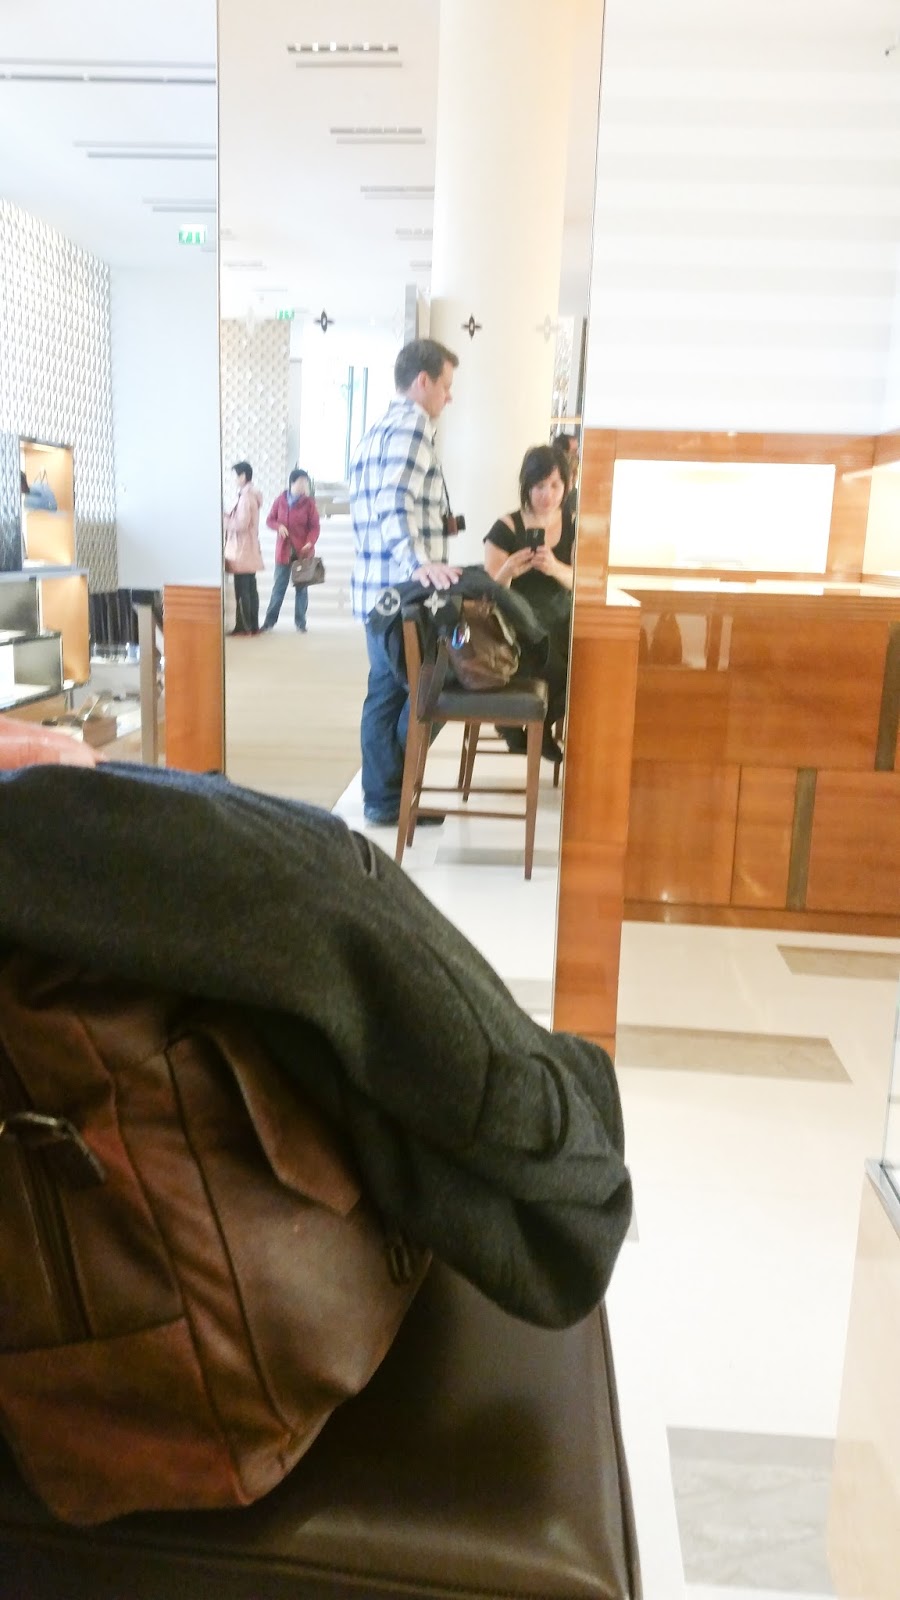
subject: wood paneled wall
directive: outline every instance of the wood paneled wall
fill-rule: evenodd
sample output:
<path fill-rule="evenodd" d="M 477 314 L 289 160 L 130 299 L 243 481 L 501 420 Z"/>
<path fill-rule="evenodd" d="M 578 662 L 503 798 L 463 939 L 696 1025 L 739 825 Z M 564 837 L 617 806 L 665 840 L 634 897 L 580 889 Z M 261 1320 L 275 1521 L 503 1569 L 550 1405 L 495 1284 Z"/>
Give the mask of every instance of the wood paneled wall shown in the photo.
<path fill-rule="evenodd" d="M 579 572 L 574 611 L 572 657 L 567 721 L 554 1006 L 554 1027 L 583 1034 L 614 1051 L 629 814 L 631 764 L 641 608 L 627 597 L 602 598 L 595 572 L 589 587 Z"/>
<path fill-rule="evenodd" d="M 222 590 L 218 587 L 166 586 L 164 593 L 165 687 L 166 721 L 166 765 L 196 772 L 224 770 L 224 668 Z"/>
<path fill-rule="evenodd" d="M 880 441 L 871 436 L 620 430 L 588 429 L 584 435 L 579 534 L 584 526 L 593 545 L 606 529 L 607 542 L 603 570 L 608 572 L 608 539 L 615 460 L 675 461 L 679 460 L 751 464 L 823 464 L 835 467 L 835 484 L 826 567 L 827 576 L 853 581 L 862 574 L 872 470 L 879 448 L 888 452 L 878 464 L 900 458 L 900 435 L 885 435 Z M 601 550 L 589 548 L 586 564 L 592 574 L 601 564 Z"/>
<path fill-rule="evenodd" d="M 663 432 L 590 429 L 584 435 L 564 788 L 554 1026 L 584 1033 L 613 1049 L 622 915 L 689 921 L 900 933 L 900 594 L 895 621 L 868 611 L 868 599 L 849 603 L 845 618 L 819 615 L 811 598 L 801 621 L 784 614 L 734 620 L 714 611 L 707 619 L 705 670 L 649 662 L 640 606 L 610 587 L 609 549 L 613 478 L 616 459 L 832 464 L 836 473 L 826 575 L 849 582 L 862 574 L 872 467 L 900 457 L 900 434 L 883 437 Z"/>

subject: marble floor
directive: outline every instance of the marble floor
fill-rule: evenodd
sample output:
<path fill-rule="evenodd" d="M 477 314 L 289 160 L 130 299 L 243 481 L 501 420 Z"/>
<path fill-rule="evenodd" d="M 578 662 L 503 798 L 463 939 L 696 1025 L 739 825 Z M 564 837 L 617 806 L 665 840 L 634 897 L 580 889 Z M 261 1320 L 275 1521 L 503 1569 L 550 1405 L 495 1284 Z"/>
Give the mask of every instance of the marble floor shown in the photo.
<path fill-rule="evenodd" d="M 635 1221 L 617 1267 L 608 1303 L 648 1600 L 778 1600 L 791 1595 L 817 1600 L 832 1594 L 825 1531 L 865 1160 L 881 1151 L 900 962 L 900 942 L 632 923 L 624 931 L 621 974 L 619 1075 L 635 1194 Z M 404 864 L 415 882 L 494 963 L 520 1002 L 543 1022 L 550 1014 L 557 875 L 555 861 L 559 801 L 547 775 L 542 782 L 537 865 L 530 885 L 521 873 L 521 823 L 448 819 L 443 828 L 420 833 Z M 457 743 L 448 729 L 428 760 L 431 782 L 452 777 Z M 363 826 L 357 779 L 335 807 L 355 826 Z M 367 830 L 390 851 L 395 840 L 388 830 Z M 478 757 L 484 781 L 492 759 Z"/>

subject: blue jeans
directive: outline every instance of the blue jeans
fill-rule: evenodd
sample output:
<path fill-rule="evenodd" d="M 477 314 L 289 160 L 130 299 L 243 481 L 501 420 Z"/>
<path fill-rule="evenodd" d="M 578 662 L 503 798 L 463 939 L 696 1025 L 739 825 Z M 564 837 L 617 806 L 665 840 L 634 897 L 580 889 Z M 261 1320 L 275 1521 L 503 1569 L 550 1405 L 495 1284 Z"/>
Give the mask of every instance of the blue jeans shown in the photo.
<path fill-rule="evenodd" d="M 273 628 L 278 619 L 286 592 L 289 585 L 291 568 L 290 564 L 276 565 L 271 594 L 263 626 L 266 630 Z M 302 586 L 294 589 L 294 619 L 296 628 L 305 630 L 308 610 L 308 587 Z"/>
<path fill-rule="evenodd" d="M 388 656 L 383 634 L 375 633 L 367 623 L 366 636 L 369 665 L 368 688 L 361 719 L 362 779 L 365 812 L 374 817 L 395 818 L 399 812 L 406 741 L 409 718 L 409 690 L 395 675 Z"/>

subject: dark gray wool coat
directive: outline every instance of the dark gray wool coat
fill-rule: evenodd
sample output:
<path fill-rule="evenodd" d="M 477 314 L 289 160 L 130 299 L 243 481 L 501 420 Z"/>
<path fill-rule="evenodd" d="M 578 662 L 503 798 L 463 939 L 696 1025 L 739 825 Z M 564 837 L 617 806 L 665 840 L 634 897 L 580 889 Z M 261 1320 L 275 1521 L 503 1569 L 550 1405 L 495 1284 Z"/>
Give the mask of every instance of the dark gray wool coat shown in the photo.
<path fill-rule="evenodd" d="M 369 1193 L 389 1224 L 434 1252 L 512 1314 L 547 1327 L 568 1325 L 586 1314 L 604 1294 L 631 1215 L 631 1184 L 624 1162 L 620 1104 L 612 1063 L 602 1050 L 572 1035 L 547 1033 L 521 1010 L 485 960 L 383 853 L 327 812 L 244 790 L 220 777 L 111 765 L 95 769 L 36 767 L 0 775 L 0 942 L 45 951 L 112 975 L 246 1007 L 269 1052 L 320 1107 L 345 1129 Z"/>

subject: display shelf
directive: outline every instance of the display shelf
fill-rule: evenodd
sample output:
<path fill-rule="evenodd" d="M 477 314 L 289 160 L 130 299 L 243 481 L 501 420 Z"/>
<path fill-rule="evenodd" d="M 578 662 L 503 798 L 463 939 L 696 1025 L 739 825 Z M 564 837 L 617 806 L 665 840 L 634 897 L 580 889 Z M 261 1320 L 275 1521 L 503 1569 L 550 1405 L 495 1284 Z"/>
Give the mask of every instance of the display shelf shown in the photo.
<path fill-rule="evenodd" d="M 60 510 L 53 512 L 45 510 L 27 509 L 23 503 L 22 524 L 23 565 L 50 564 L 64 566 L 75 565 L 75 524 L 74 511 Z"/>
<path fill-rule="evenodd" d="M 90 679 L 90 623 L 87 573 L 75 564 L 76 520 L 74 450 L 65 444 L 20 437 L 18 444 L 22 487 L 18 568 L 0 572 L 0 711 L 62 695 Z M 27 506 L 25 496 L 39 484 L 47 485 L 56 504 L 53 510 Z"/>
<path fill-rule="evenodd" d="M 27 563 L 21 568 L 11 571 L 0 572 L 0 585 L 22 584 L 23 580 L 32 581 L 36 578 L 70 577 L 74 576 L 87 577 L 86 569 L 76 567 L 38 562 Z"/>
<path fill-rule="evenodd" d="M 0 689 L 0 713 L 12 711 L 22 706 L 32 704 L 41 700 L 46 699 L 60 691 L 52 685 L 37 685 L 17 684 L 15 694 L 6 697 Z"/>

